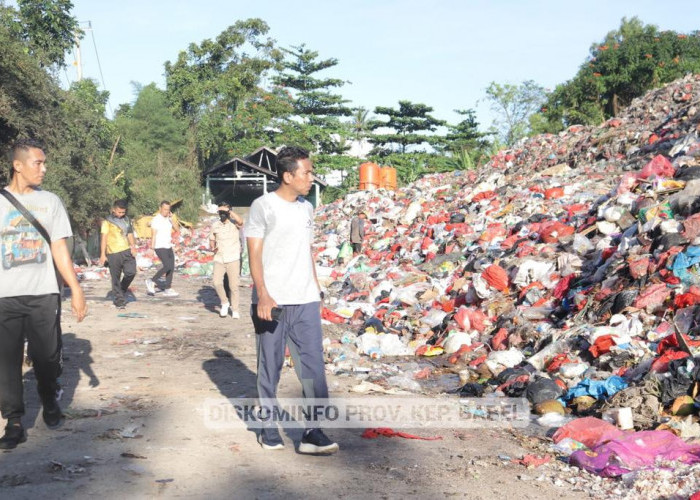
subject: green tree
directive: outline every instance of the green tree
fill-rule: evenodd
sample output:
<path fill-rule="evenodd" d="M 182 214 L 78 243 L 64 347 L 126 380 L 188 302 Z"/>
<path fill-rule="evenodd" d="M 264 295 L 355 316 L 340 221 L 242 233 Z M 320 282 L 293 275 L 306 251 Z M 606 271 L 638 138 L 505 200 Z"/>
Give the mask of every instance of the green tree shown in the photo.
<path fill-rule="evenodd" d="M 644 25 L 637 17 L 628 20 L 623 18 L 619 29 L 609 32 L 602 41 L 592 44 L 588 57 L 572 80 L 558 86 L 548 99 L 538 121 L 538 129 L 546 131 L 557 131 L 573 124 L 597 124 L 606 119 L 616 115 L 634 99 L 654 88 L 679 78 L 688 73 L 700 73 L 700 32 L 696 31 L 688 35 L 670 31 L 659 31 L 655 25 Z"/>
<path fill-rule="evenodd" d="M 354 140 L 360 142 L 366 139 L 370 133 L 369 124 L 369 111 L 363 107 L 353 108 L 353 112 L 351 124 L 352 136 Z"/>
<path fill-rule="evenodd" d="M 61 101 L 59 135 L 51 140 L 47 151 L 49 167 L 52 171 L 47 177 L 46 187 L 61 197 L 73 222 L 74 230 L 84 238 L 95 227 L 96 219 L 103 214 L 108 205 L 109 185 L 109 173 L 107 165 L 113 138 L 113 126 L 105 117 L 105 107 L 110 93 L 98 90 L 96 82 L 90 79 L 85 79 L 81 81 L 73 83 L 68 91 L 63 93 Z"/>
<path fill-rule="evenodd" d="M 0 78 L 0 146 L 6 147 L 18 137 L 33 137 L 48 142 L 55 142 L 51 140 L 59 130 L 56 110 L 59 105 L 60 95 L 58 86 L 41 67 L 37 59 L 27 52 L 24 40 L 16 30 L 15 11 L 0 4 Z"/>
<path fill-rule="evenodd" d="M 294 109 L 293 116 L 289 118 L 295 123 L 291 126 L 298 132 L 294 138 L 296 143 L 316 152 L 316 164 L 321 172 L 339 168 L 346 168 L 349 162 L 341 157 L 349 148 L 348 138 L 349 134 L 348 127 L 339 118 L 352 115 L 352 109 L 345 105 L 350 102 L 332 90 L 343 86 L 347 82 L 336 78 L 320 78 L 317 74 L 337 65 L 339 60 L 332 58 L 320 60 L 318 52 L 310 50 L 303 45 L 281 50 L 287 56 L 283 62 L 281 72 L 272 78 L 274 84 L 289 91 Z"/>
<path fill-rule="evenodd" d="M 529 123 L 529 116 L 540 110 L 547 97 L 544 88 L 529 79 L 520 85 L 491 83 L 486 90 L 487 99 L 490 103 L 492 111 L 496 114 L 493 125 L 498 134 L 498 138 L 507 146 L 511 146 L 530 132 Z"/>
<path fill-rule="evenodd" d="M 156 212 L 161 200 L 183 200 L 177 212 L 185 219 L 195 220 L 202 193 L 199 168 L 189 154 L 191 139 L 187 120 L 175 114 L 169 106 L 166 94 L 152 83 L 143 87 L 137 86 L 138 94 L 133 105 L 121 108 L 115 119 L 116 128 L 120 138 L 120 148 L 111 170 L 112 186 L 112 198 L 124 197 L 128 199 L 133 213 L 146 214 Z"/>
<path fill-rule="evenodd" d="M 225 30 L 214 40 L 207 39 L 199 44 L 191 44 L 186 51 L 182 51 L 175 62 L 166 62 L 165 69 L 168 99 L 175 109 L 188 121 L 193 140 L 192 155 L 203 169 L 228 158 L 240 139 L 256 136 L 259 146 L 265 144 L 269 129 L 261 138 L 255 135 L 265 128 L 281 106 L 278 94 L 264 92 L 260 87 L 262 77 L 277 64 L 282 56 L 272 39 L 266 37 L 270 27 L 261 19 L 249 19 L 244 21 L 239 21 Z M 258 109 L 267 109 L 267 113 L 249 113 Z M 254 125 L 243 119 L 262 120 Z"/>
<path fill-rule="evenodd" d="M 371 122 L 370 127 L 375 133 L 371 136 L 370 141 L 375 147 L 372 153 L 382 157 L 397 152 L 404 154 L 408 153 L 410 148 L 415 151 L 425 150 L 429 146 L 441 140 L 432 134 L 439 127 L 445 125 L 445 121 L 437 119 L 430 115 L 434 108 L 422 104 L 403 100 L 399 102 L 399 108 L 376 107 L 374 113 L 378 115 L 387 115 L 387 120 L 376 119 Z M 378 132 L 383 129 L 388 129 L 388 132 Z"/>
<path fill-rule="evenodd" d="M 82 37 L 83 33 L 76 18 L 70 14 L 74 4 L 69 0 L 16 0 L 19 7 L 19 20 L 21 36 L 27 42 L 29 49 L 37 58 L 44 67 L 54 64 L 64 67 L 64 55 L 74 45 L 76 38 Z"/>
<path fill-rule="evenodd" d="M 492 133 L 479 131 L 479 124 L 476 118 L 476 112 L 472 109 L 454 111 L 464 118 L 455 125 L 447 124 L 447 133 L 437 149 L 445 152 L 450 159 L 447 163 L 452 169 L 462 170 L 475 168 L 487 159 L 491 144 L 488 138 Z"/>

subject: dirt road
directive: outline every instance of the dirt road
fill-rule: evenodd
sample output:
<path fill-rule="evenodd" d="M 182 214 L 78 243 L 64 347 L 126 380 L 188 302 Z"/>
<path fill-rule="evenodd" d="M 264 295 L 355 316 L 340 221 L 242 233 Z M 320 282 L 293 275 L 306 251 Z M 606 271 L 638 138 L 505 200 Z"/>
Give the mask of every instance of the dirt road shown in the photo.
<path fill-rule="evenodd" d="M 419 431 L 422 436 L 440 436 L 442 440 L 426 441 L 395 438 L 362 439 L 362 429 L 333 429 L 327 433 L 340 443 L 340 452 L 330 457 L 299 455 L 292 444 L 300 439 L 300 430 L 283 435 L 288 446 L 282 451 L 264 451 L 257 445 L 255 434 L 246 428 L 218 430 L 205 425 L 203 409 L 206 400 L 255 395 L 255 362 L 254 337 L 247 309 L 250 298 L 250 286 L 241 287 L 242 319 L 220 318 L 215 308 L 219 302 L 208 279 L 176 276 L 173 286 L 182 294 L 176 299 L 146 296 L 141 273 L 134 284 L 135 300 L 123 311 L 115 309 L 107 298 L 108 280 L 84 282 L 90 309 L 89 317 L 78 325 L 67 312 L 63 318 L 65 370 L 61 380 L 65 391 L 61 404 L 69 418 L 60 430 L 48 430 L 42 422 L 31 369 L 27 370 L 25 388 L 29 440 L 14 450 L 0 454 L 0 498 L 166 497 L 211 498 L 400 498 L 408 496 L 423 498 L 453 497 L 466 498 L 582 498 L 590 496 L 576 490 L 577 470 L 565 471 L 556 461 L 532 470 L 511 461 L 528 453 L 543 453 L 537 440 L 518 439 L 505 430 L 457 430 L 446 428 Z M 279 395 L 298 398 L 301 388 L 291 368 L 284 368 Z M 332 395 L 345 396 L 357 380 L 328 374 Z"/>

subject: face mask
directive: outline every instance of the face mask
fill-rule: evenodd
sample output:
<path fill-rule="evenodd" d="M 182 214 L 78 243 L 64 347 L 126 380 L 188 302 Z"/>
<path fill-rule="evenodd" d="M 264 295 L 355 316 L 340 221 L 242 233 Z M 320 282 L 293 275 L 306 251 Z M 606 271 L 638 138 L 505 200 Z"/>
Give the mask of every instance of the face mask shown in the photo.
<path fill-rule="evenodd" d="M 220 211 L 218 212 L 221 222 L 225 222 L 229 217 L 229 213 L 225 211 Z"/>

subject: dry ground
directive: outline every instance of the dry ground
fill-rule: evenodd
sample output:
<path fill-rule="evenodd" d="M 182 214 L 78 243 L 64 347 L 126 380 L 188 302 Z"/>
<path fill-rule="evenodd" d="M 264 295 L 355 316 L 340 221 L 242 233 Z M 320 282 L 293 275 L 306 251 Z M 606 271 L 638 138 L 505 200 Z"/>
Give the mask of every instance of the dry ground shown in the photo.
<path fill-rule="evenodd" d="M 557 464 L 529 470 L 506 459 L 533 452 L 526 440 L 518 439 L 506 431 L 434 429 L 419 434 L 443 436 L 441 441 L 421 441 L 396 438 L 362 439 L 360 428 L 327 431 L 342 447 L 337 455 L 325 457 L 299 455 L 291 443 L 301 438 L 298 430 L 284 436 L 288 446 L 282 451 L 263 451 L 257 443 L 254 432 L 244 429 L 214 430 L 204 425 L 203 410 L 204 400 L 255 395 L 255 364 L 254 337 L 247 309 L 250 298 L 249 286 L 241 287 L 242 320 L 218 318 L 218 300 L 208 279 L 176 276 L 173 286 L 182 294 L 176 299 L 146 296 L 141 273 L 133 285 L 136 298 L 125 311 L 116 310 L 106 298 L 108 280 L 83 283 L 89 300 L 90 315 L 78 325 L 68 313 L 64 315 L 65 370 L 62 381 L 65 391 L 61 404 L 69 417 L 62 428 L 52 431 L 43 426 L 31 368 L 24 377 L 29 440 L 16 449 L 0 454 L 0 498 L 176 497 L 197 498 L 400 498 L 408 496 L 423 498 L 455 497 L 462 498 L 584 498 L 568 482 L 553 484 Z M 284 368 L 279 395 L 297 397 L 301 389 L 292 369 Z M 347 395 L 347 387 L 358 382 L 348 377 L 328 375 L 332 394 Z"/>

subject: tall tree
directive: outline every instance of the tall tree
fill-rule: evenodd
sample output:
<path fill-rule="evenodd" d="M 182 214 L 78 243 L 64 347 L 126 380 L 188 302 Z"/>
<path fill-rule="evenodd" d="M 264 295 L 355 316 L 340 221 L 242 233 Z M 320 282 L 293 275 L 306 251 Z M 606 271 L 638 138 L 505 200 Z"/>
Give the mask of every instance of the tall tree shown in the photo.
<path fill-rule="evenodd" d="M 307 49 L 304 44 L 287 49 L 282 49 L 286 56 L 279 74 L 275 75 L 272 80 L 277 86 L 289 90 L 294 108 L 293 119 L 299 124 L 297 140 L 303 145 L 317 153 L 316 163 L 321 171 L 345 167 L 346 161 L 337 157 L 350 149 L 347 140 L 349 135 L 347 127 L 339 118 L 352 115 L 352 109 L 345 105 L 350 102 L 332 90 L 343 86 L 347 82 L 337 78 L 319 77 L 318 74 L 337 65 L 339 60 L 332 58 L 320 60 L 318 52 Z"/>
<path fill-rule="evenodd" d="M 82 37 L 83 33 L 76 18 L 70 14 L 74 4 L 69 0 L 16 0 L 19 7 L 19 16 L 20 30 L 22 37 L 27 43 L 30 51 L 35 55 L 42 65 L 47 66 L 54 64 L 63 67 L 65 54 L 74 44 L 76 39 Z"/>
<path fill-rule="evenodd" d="M 493 124 L 499 135 L 499 139 L 507 146 L 511 146 L 530 132 L 529 125 L 529 117 L 540 109 L 547 97 L 545 89 L 533 81 L 528 80 L 519 85 L 507 84 L 499 84 L 492 81 L 486 90 L 487 98 L 491 105 L 491 109 L 496 115 Z"/>
<path fill-rule="evenodd" d="M 274 40 L 266 37 L 270 27 L 261 19 L 250 19 L 237 22 L 225 30 L 214 40 L 207 39 L 199 44 L 191 44 L 186 51 L 182 51 L 175 62 L 166 61 L 165 68 L 168 98 L 176 110 L 188 120 L 194 141 L 195 148 L 192 152 L 202 169 L 229 157 L 237 141 L 252 129 L 249 124 L 242 122 L 242 118 L 259 117 L 245 112 L 247 107 L 277 107 L 279 98 L 276 94 L 263 91 L 260 87 L 261 78 L 281 60 L 281 53 L 276 49 Z M 258 130 L 269 124 L 258 124 Z M 263 114 L 263 119 L 267 122 L 269 117 Z"/>
<path fill-rule="evenodd" d="M 543 130 L 556 131 L 573 124 L 597 124 L 606 119 L 616 115 L 635 98 L 654 88 L 674 80 L 688 73 L 700 73 L 700 32 L 696 31 L 688 35 L 670 31 L 660 31 L 655 25 L 644 25 L 637 17 L 629 19 L 623 18 L 619 29 L 609 32 L 601 42 L 594 43 L 591 47 L 589 57 L 584 61 L 576 75 L 569 81 L 558 86 L 549 97 L 539 120 L 539 128 Z"/>
<path fill-rule="evenodd" d="M 375 132 L 369 140 L 375 147 L 372 153 L 383 156 L 396 152 L 404 154 L 409 152 L 409 148 L 413 146 L 413 151 L 425 150 L 427 146 L 440 141 L 433 133 L 441 126 L 446 125 L 446 121 L 437 119 L 430 115 L 434 109 L 424 104 L 401 100 L 398 108 L 384 107 L 380 106 L 375 108 L 374 113 L 378 115 L 385 115 L 389 118 L 384 120 L 378 119 L 372 121 L 369 128 Z M 383 132 L 386 128 L 389 132 Z"/>
<path fill-rule="evenodd" d="M 491 144 L 488 138 L 492 133 L 480 131 L 475 111 L 472 108 L 467 110 L 455 110 L 455 112 L 464 118 L 456 124 L 447 124 L 447 133 L 440 145 L 439 150 L 445 151 L 454 161 L 448 163 L 459 170 L 472 168 L 478 165 L 487 157 Z"/>
<path fill-rule="evenodd" d="M 184 218 L 196 219 L 201 194 L 200 171 L 188 153 L 191 140 L 187 120 L 175 114 L 169 106 L 166 94 L 152 83 L 138 88 L 138 95 L 133 105 L 121 109 L 114 120 L 120 139 L 120 147 L 112 169 L 112 197 L 126 197 L 135 213 L 151 213 L 156 211 L 161 200 L 183 199 L 179 212 Z"/>

